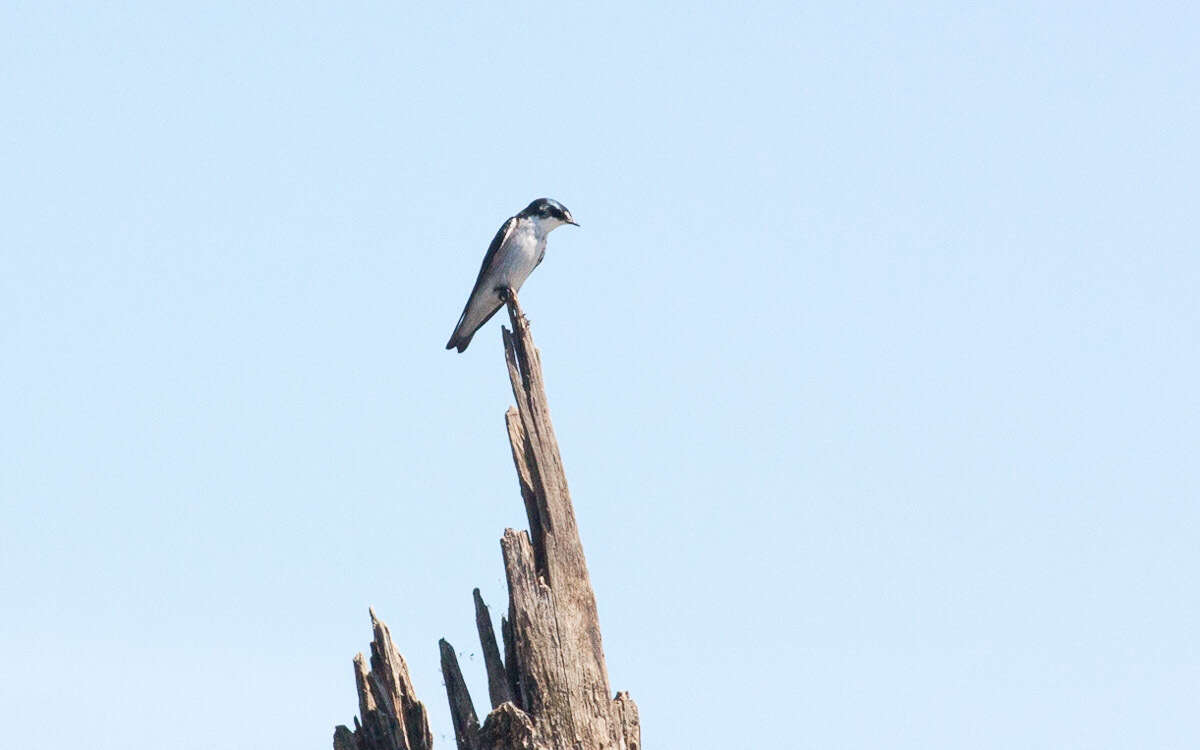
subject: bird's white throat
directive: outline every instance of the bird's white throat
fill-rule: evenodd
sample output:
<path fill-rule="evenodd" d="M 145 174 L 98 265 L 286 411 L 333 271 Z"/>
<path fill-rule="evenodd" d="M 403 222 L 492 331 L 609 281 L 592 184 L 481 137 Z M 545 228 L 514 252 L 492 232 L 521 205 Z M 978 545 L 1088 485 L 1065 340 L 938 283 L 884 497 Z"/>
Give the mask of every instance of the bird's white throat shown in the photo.
<path fill-rule="evenodd" d="M 553 217 L 529 217 L 529 220 L 533 227 L 535 235 L 540 239 L 543 238 L 556 228 L 564 225 L 565 222 Z"/>

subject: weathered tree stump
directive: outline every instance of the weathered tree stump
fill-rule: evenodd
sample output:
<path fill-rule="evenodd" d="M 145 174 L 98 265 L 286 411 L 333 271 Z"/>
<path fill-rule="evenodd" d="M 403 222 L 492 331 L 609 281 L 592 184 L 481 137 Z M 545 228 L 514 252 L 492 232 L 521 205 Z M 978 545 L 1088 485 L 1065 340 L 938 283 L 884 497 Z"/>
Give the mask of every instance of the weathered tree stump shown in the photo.
<path fill-rule="evenodd" d="M 459 750 L 641 750 L 639 712 L 627 692 L 611 696 L 594 596 L 545 394 L 540 359 L 515 294 L 509 293 L 507 301 L 512 330 L 502 329 L 506 362 L 516 404 L 505 415 L 510 445 L 529 524 L 529 532 L 506 529 L 501 541 L 509 598 L 508 616 L 502 619 L 503 659 L 486 605 L 476 589 L 473 594 L 492 710 L 480 724 L 452 646 L 440 640 L 443 673 Z M 360 716 L 353 731 L 343 725 L 335 728 L 334 750 L 429 750 L 433 744 L 425 707 L 417 700 L 402 656 L 396 651 L 387 628 L 371 611 L 374 633 L 369 672 L 360 653 L 354 660 Z"/>

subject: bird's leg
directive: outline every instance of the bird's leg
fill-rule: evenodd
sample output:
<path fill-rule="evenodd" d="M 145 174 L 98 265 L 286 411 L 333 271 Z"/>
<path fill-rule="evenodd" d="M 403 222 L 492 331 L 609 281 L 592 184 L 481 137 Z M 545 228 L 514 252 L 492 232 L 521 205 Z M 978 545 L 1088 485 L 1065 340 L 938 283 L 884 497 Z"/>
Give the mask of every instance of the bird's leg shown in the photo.
<path fill-rule="evenodd" d="M 504 303 L 509 309 L 510 317 L 515 327 L 527 322 L 524 317 L 519 305 L 515 289 L 506 286 L 504 287 L 497 287 L 494 289 L 502 303 Z"/>
<path fill-rule="evenodd" d="M 502 303 L 509 304 L 516 304 L 517 300 L 516 290 L 511 287 L 507 286 L 498 286 L 493 289 Z"/>

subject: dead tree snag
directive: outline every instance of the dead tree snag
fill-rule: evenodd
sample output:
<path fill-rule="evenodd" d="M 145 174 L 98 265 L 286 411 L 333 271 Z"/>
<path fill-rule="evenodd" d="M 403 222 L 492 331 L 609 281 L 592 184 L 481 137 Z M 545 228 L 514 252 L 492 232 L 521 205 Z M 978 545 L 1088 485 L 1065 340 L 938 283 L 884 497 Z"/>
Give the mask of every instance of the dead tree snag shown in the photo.
<path fill-rule="evenodd" d="M 508 616 L 501 619 L 503 659 L 486 606 L 477 589 L 473 592 L 477 625 L 487 674 L 490 711 L 481 726 L 452 647 L 444 639 L 440 643 L 443 673 L 459 750 L 641 750 L 638 708 L 626 692 L 611 698 L 595 600 L 545 394 L 540 358 L 514 293 L 506 298 L 512 330 L 502 329 L 505 357 L 516 405 L 504 414 L 518 482 L 529 524 L 529 532 L 506 529 L 500 542 L 509 594 Z M 371 613 L 375 634 L 369 672 L 360 654 L 354 661 L 361 719 L 353 731 L 341 725 L 334 732 L 334 750 L 430 750 L 432 742 L 424 705 L 416 700 L 404 661 L 392 644 L 388 628 Z"/>

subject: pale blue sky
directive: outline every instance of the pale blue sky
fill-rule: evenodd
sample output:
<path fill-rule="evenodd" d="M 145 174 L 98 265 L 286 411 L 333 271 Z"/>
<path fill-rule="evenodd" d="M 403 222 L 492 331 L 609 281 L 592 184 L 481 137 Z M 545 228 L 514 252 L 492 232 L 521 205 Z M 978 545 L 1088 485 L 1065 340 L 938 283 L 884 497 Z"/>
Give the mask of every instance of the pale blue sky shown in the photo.
<path fill-rule="evenodd" d="M 392 626 L 444 748 L 453 748 L 435 640 L 455 643 L 483 707 L 469 590 L 478 585 L 496 613 L 506 606 L 498 539 L 505 526 L 525 526 L 501 417 L 510 400 L 495 320 L 461 357 L 443 350 L 490 238 L 503 219 L 542 194 L 560 199 L 583 225 L 560 230 L 522 296 L 543 356 L 554 415 L 597 593 L 613 685 L 639 701 L 647 748 L 1190 748 L 1200 745 L 1200 526 L 1197 177 L 1200 172 L 1200 14 L 1194 4 L 851 5 L 554 3 L 512 6 L 375 3 L 9 3 L 0 8 L 0 618 L 0 725 L 13 748 L 170 748 L 329 747 L 332 727 L 356 713 L 350 657 L 369 640 L 368 603 Z"/>

